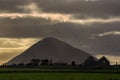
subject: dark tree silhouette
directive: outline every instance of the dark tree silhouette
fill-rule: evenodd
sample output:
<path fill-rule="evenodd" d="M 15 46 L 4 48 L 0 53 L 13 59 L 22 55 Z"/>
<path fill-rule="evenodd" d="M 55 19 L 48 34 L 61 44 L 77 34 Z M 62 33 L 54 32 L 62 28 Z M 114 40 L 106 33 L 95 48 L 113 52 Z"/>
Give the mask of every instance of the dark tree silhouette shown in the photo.
<path fill-rule="evenodd" d="M 104 56 L 98 60 L 97 65 L 98 67 L 103 68 L 107 68 L 111 65 L 110 64 L 109 60 L 105 57 Z"/>
<path fill-rule="evenodd" d="M 53 59 L 50 59 L 50 63 L 48 64 L 53 65 L 52 60 Z"/>
<path fill-rule="evenodd" d="M 87 60 L 86 58 L 86 61 L 84 63 L 84 67 L 87 68 L 96 68 L 96 62 L 97 62 L 94 57 L 90 56 L 89 56 Z"/>
<path fill-rule="evenodd" d="M 72 60 L 71 65 L 76 65 L 75 61 L 73 61 Z"/>
<path fill-rule="evenodd" d="M 32 59 L 31 62 L 33 66 L 38 66 L 40 63 L 40 59 Z"/>
<path fill-rule="evenodd" d="M 24 67 L 25 65 L 23 62 L 17 65 L 19 67 Z"/>
<path fill-rule="evenodd" d="M 47 59 L 43 59 L 45 60 L 41 60 L 41 65 L 49 65 L 49 60 Z"/>
<path fill-rule="evenodd" d="M 16 67 L 18 65 L 16 64 L 12 64 L 11 67 Z"/>

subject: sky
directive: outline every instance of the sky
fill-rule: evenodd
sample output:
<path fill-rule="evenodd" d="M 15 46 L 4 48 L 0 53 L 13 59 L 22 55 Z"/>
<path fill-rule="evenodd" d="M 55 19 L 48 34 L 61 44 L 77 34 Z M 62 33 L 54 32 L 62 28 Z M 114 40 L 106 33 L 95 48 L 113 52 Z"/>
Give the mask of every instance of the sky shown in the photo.
<path fill-rule="evenodd" d="M 111 62 L 114 65 L 117 61 L 120 65 L 120 43 L 119 45 L 120 39 L 120 9 L 119 11 L 120 5 L 120 0 L 0 0 L 0 64 L 3 64 L 17 55 L 20 54 L 32 45 L 38 41 L 41 40 L 46 37 L 55 37 L 75 47 L 83 50 L 99 58 L 102 56 L 106 56 Z"/>

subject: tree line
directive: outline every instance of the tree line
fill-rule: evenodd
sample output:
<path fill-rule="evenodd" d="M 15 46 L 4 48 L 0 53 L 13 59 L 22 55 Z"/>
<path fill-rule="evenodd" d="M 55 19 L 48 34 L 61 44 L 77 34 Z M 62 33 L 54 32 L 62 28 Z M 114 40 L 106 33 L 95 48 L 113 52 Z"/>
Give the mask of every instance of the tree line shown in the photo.
<path fill-rule="evenodd" d="M 76 62 L 75 61 L 71 61 L 71 64 L 66 63 L 68 62 L 61 61 L 57 62 L 53 62 L 53 60 L 52 59 L 48 60 L 50 59 L 30 59 L 32 60 L 28 63 L 20 62 L 22 63 L 16 64 L 14 63 L 10 65 L 3 65 L 0 67 L 33 67 L 48 66 L 67 66 L 65 65 L 70 66 L 79 66 L 79 68 L 87 68 L 85 69 L 94 68 L 120 68 L 120 65 L 116 64 L 114 65 L 110 65 L 110 64 L 109 60 L 105 57 L 104 56 L 97 60 L 92 56 L 89 56 L 84 62 L 83 64 L 76 64 Z"/>

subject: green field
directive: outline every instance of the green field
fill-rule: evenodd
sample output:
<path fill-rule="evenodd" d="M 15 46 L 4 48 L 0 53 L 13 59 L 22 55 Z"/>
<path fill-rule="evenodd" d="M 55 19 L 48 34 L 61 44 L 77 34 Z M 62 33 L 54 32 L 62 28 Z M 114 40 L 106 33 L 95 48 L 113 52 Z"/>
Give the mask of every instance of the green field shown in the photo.
<path fill-rule="evenodd" d="M 0 68 L 0 80 L 120 80 L 120 69 L 116 69 L 110 70 L 112 69 L 105 70 L 107 69 L 99 70 L 101 69 L 97 70 L 92 70 L 76 69 L 49 69 L 33 68 Z"/>
<path fill-rule="evenodd" d="M 65 68 L 55 68 L 57 67 L 52 68 L 46 67 L 48 68 L 0 68 L 0 73 L 39 73 L 44 72 L 48 73 L 53 72 L 51 73 L 56 72 L 58 72 L 67 73 L 65 72 L 70 73 L 74 73 L 72 72 L 77 73 L 115 73 L 120 74 L 120 69 L 84 69 L 76 68 L 78 69 L 74 68 L 67 68 L 69 67 Z"/>
<path fill-rule="evenodd" d="M 1 73 L 0 76 L 0 80 L 120 80 L 120 74 L 110 73 L 54 73 L 50 72 L 52 73 Z"/>

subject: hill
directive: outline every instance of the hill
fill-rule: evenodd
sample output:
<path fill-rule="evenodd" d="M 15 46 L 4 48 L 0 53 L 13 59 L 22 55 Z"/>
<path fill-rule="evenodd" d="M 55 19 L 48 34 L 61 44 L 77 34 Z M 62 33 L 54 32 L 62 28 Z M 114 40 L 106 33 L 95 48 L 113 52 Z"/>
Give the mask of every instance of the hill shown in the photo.
<path fill-rule="evenodd" d="M 67 62 L 69 64 L 73 61 L 74 61 L 78 64 L 80 64 L 84 62 L 89 56 L 91 56 L 90 54 L 86 52 L 79 49 L 75 48 L 68 44 L 62 41 L 55 38 L 50 37 L 46 37 L 48 38 L 45 38 L 42 40 L 36 43 L 28 49 L 19 55 L 15 57 L 6 63 L 6 65 L 9 65 L 15 63 L 13 64 L 18 64 L 22 62 L 25 63 L 31 62 L 29 61 L 32 59 L 52 59 L 54 63 L 55 62 Z"/>

